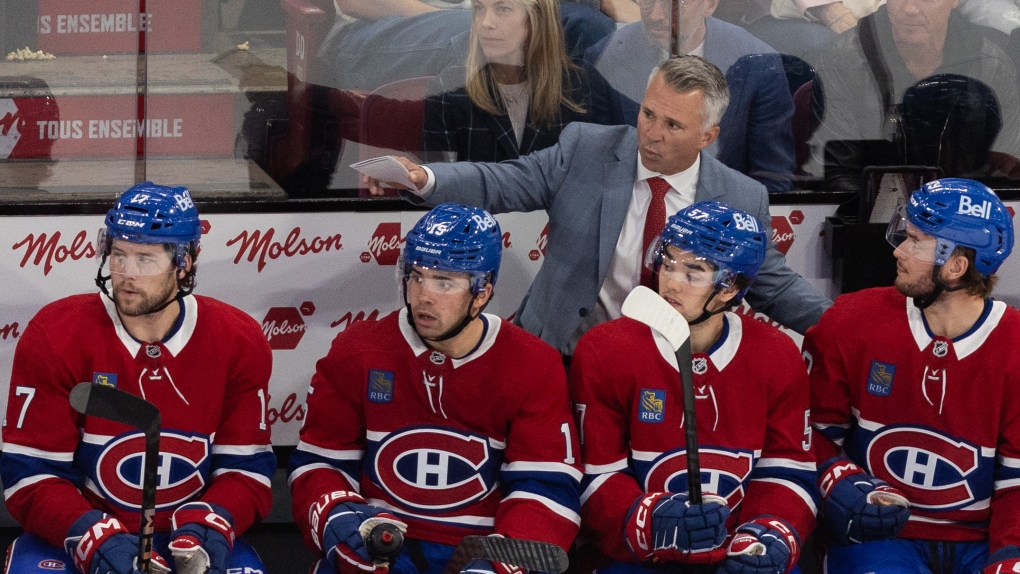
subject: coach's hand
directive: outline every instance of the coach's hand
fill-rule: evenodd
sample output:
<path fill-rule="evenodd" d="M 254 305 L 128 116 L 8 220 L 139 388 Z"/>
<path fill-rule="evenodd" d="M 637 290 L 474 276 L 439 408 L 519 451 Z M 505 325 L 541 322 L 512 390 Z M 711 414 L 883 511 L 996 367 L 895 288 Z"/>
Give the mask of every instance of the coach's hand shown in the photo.
<path fill-rule="evenodd" d="M 906 524 L 910 516 L 909 503 L 902 492 L 882 480 L 868 474 L 857 465 L 847 460 L 842 460 L 830 465 L 819 480 L 819 486 L 824 502 L 824 517 L 830 531 L 839 543 L 846 545 L 854 543 L 893 539 Z"/>
<path fill-rule="evenodd" d="M 625 522 L 626 542 L 639 561 L 671 562 L 704 564 L 718 562 L 726 556 L 726 549 L 721 547 L 727 535 L 726 524 L 730 511 L 724 498 L 713 495 L 704 495 L 702 504 L 690 504 L 686 493 L 647 493 L 636 501 L 630 511 Z"/>
<path fill-rule="evenodd" d="M 369 191 L 371 195 L 378 196 L 384 195 L 387 189 L 382 186 L 392 188 L 406 190 L 416 195 L 420 195 L 420 191 L 426 184 L 428 180 L 428 176 L 424 169 L 419 165 L 402 156 L 392 156 L 398 161 L 408 170 L 410 180 L 416 187 L 410 188 L 400 183 L 394 182 L 381 182 L 376 179 L 363 174 L 361 176 L 362 183 Z"/>
<path fill-rule="evenodd" d="M 117 518 L 108 515 L 99 510 L 93 510 L 83 515 L 73 523 L 67 534 L 65 541 L 65 549 L 79 571 L 85 574 L 139 574 L 137 561 L 139 540 L 138 536 L 131 534 Z M 155 574 L 170 572 L 165 560 L 153 551 L 151 557 L 150 570 Z"/>
<path fill-rule="evenodd" d="M 377 507 L 369 505 L 358 493 L 346 491 L 335 491 L 322 496 L 311 508 L 309 519 L 314 542 L 324 551 L 336 570 L 342 574 L 387 574 L 389 565 L 386 561 L 377 562 L 369 553 L 364 539 L 374 527 L 382 523 L 394 524 L 402 533 L 406 533 L 406 524 L 400 521 L 393 515 Z"/>
<path fill-rule="evenodd" d="M 169 548 L 173 556 L 178 574 L 223 574 L 234 542 L 233 521 L 231 514 L 224 508 L 215 504 L 200 502 L 191 502 L 178 507 L 172 516 L 172 539 Z"/>

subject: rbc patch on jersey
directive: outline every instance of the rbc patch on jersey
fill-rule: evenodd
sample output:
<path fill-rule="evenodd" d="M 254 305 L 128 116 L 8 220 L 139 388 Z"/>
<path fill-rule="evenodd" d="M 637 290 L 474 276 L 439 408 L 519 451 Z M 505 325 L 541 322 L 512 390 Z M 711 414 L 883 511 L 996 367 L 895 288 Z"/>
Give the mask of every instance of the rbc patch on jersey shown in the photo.
<path fill-rule="evenodd" d="M 874 395 L 885 397 L 890 395 L 896 368 L 895 365 L 885 363 L 877 361 L 872 361 L 867 383 L 867 392 Z"/>
<path fill-rule="evenodd" d="M 110 373 L 106 373 L 94 372 L 92 383 L 95 384 L 109 386 L 113 387 L 117 387 L 117 374 Z"/>
<path fill-rule="evenodd" d="M 640 401 L 638 415 L 639 422 L 656 423 L 660 423 L 664 421 L 665 394 L 665 390 L 657 389 L 641 389 L 640 394 Z"/>
<path fill-rule="evenodd" d="M 394 373 L 389 371 L 370 369 L 368 375 L 367 397 L 369 401 L 377 403 L 390 403 L 393 399 L 393 393 Z"/>

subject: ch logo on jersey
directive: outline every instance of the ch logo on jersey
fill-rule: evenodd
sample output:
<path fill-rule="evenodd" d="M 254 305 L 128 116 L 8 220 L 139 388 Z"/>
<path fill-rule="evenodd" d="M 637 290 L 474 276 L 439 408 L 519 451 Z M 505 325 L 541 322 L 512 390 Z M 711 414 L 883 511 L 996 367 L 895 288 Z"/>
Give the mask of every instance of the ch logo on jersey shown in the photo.
<path fill-rule="evenodd" d="M 53 570 L 64 570 L 65 566 L 64 562 L 56 560 L 48 559 L 39 562 L 38 566 L 40 569 Z"/>
<path fill-rule="evenodd" d="M 92 380 L 93 384 L 115 387 L 117 386 L 117 374 L 111 373 L 106 373 L 94 372 Z"/>
<path fill-rule="evenodd" d="M 896 365 L 876 361 L 872 361 L 867 383 L 867 393 L 878 396 L 885 397 L 890 396 L 896 368 Z"/>
<path fill-rule="evenodd" d="M 171 432 L 162 432 L 160 436 L 160 454 L 158 470 L 157 499 L 157 511 L 175 507 L 190 499 L 204 488 L 206 483 L 200 468 L 208 463 L 210 447 L 207 438 L 187 435 Z M 139 432 L 130 432 L 111 440 L 99 455 L 95 464 L 96 484 L 105 496 L 121 507 L 132 510 L 140 510 L 142 471 L 145 443 L 143 434 Z"/>
<path fill-rule="evenodd" d="M 488 441 L 485 437 L 450 429 L 430 427 L 419 427 L 392 433 L 383 440 L 375 456 L 373 469 L 381 487 L 393 497 L 412 508 L 430 511 L 449 510 L 469 504 L 483 497 L 494 487 L 498 462 L 490 452 Z"/>
<path fill-rule="evenodd" d="M 367 397 L 369 401 L 377 403 L 390 403 L 393 399 L 394 373 L 390 371 L 371 369 L 368 374 L 368 380 Z"/>
<path fill-rule="evenodd" d="M 638 413 L 638 419 L 640 422 L 655 423 L 660 423 L 664 421 L 665 415 L 664 411 L 666 394 L 665 390 L 655 389 L 641 389 L 640 394 L 640 401 Z"/>
<path fill-rule="evenodd" d="M 870 442 L 866 454 L 870 466 L 876 475 L 903 491 L 913 506 L 923 509 L 942 510 L 960 508 L 974 502 L 976 497 L 969 482 L 979 471 L 979 448 L 930 429 L 894 427 L 878 433 Z"/>
<path fill-rule="evenodd" d="M 744 497 L 744 484 L 752 471 L 753 457 L 751 453 L 709 448 L 699 448 L 702 485 L 703 491 L 713 493 L 726 498 L 729 507 L 734 510 Z M 644 481 L 645 492 L 684 492 L 688 491 L 687 472 L 687 456 L 685 450 L 676 450 L 662 456 L 648 472 Z"/>

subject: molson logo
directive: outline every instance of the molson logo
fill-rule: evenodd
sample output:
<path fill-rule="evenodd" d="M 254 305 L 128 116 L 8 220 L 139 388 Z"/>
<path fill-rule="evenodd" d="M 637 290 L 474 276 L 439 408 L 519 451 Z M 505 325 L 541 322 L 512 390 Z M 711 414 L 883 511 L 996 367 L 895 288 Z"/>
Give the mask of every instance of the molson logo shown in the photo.
<path fill-rule="evenodd" d="M 68 260 L 77 261 L 87 258 L 94 258 L 96 253 L 94 244 L 88 240 L 88 235 L 85 230 L 81 230 L 68 242 L 61 242 L 63 237 L 60 231 L 53 232 L 52 234 L 42 233 L 38 235 L 31 233 L 13 245 L 12 250 L 17 251 L 24 248 L 24 253 L 19 265 L 23 268 L 30 263 L 36 266 L 42 266 L 44 275 L 48 275 L 52 269 L 54 262 L 62 263 Z"/>
<path fill-rule="evenodd" d="M 364 321 L 375 321 L 379 319 L 380 310 L 374 308 L 366 315 L 364 311 L 359 311 L 355 314 L 350 311 L 348 311 L 338 319 L 330 323 L 330 328 L 339 328 L 340 333 L 356 323 Z"/>
<path fill-rule="evenodd" d="M 529 258 L 533 261 L 537 261 L 540 257 L 545 255 L 548 238 L 548 224 L 546 224 L 536 241 L 537 249 L 532 249 L 529 253 Z"/>
<path fill-rule="evenodd" d="M 19 332 L 20 324 L 17 322 L 13 322 L 5 325 L 0 325 L 0 340 L 16 339 L 20 337 L 20 330 Z"/>
<path fill-rule="evenodd" d="M 394 223 L 380 223 L 368 241 L 368 251 L 362 253 L 360 257 L 361 261 L 367 263 L 373 259 L 380 265 L 387 266 L 396 264 L 400 254 L 401 245 L 404 241 L 401 231 L 399 222 Z"/>
<path fill-rule="evenodd" d="M 782 254 L 787 254 L 795 239 L 796 235 L 793 229 L 792 225 L 798 225 L 803 222 L 804 218 L 803 212 L 796 210 L 791 212 L 789 218 L 782 216 L 774 216 L 771 218 L 772 232 L 772 240 L 777 244 L 777 248 Z"/>
<path fill-rule="evenodd" d="M 310 239 L 302 236 L 302 231 L 300 227 L 294 227 L 287 235 L 282 243 L 275 240 L 275 228 L 270 228 L 266 231 L 256 230 L 252 232 L 245 230 L 234 238 L 226 242 L 227 247 L 238 244 L 238 252 L 234 259 L 234 264 L 238 264 L 247 252 L 247 261 L 252 262 L 258 259 L 257 269 L 260 273 L 265 267 L 268 259 L 275 260 L 281 257 L 292 257 L 333 250 L 340 251 L 343 247 L 341 241 L 342 235 L 338 233 L 330 236 L 315 236 Z"/>
<path fill-rule="evenodd" d="M 263 331 L 272 350 L 290 350 L 296 348 L 306 331 L 306 325 L 302 316 L 311 316 L 316 309 L 311 301 L 302 303 L 300 309 L 292 307 L 274 307 L 269 310 L 262 322 Z"/>

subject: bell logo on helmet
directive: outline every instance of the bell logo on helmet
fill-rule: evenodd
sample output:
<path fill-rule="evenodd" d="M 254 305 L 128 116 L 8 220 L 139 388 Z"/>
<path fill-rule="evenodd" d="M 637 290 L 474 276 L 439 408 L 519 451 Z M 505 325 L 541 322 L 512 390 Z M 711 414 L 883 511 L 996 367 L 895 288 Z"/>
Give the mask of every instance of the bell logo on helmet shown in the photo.
<path fill-rule="evenodd" d="M 734 213 L 734 222 L 737 229 L 746 231 L 757 232 L 759 231 L 757 223 L 753 217 L 744 215 L 740 213 Z"/>
<path fill-rule="evenodd" d="M 472 214 L 471 217 L 472 220 L 479 225 L 480 231 L 484 232 L 496 225 L 496 220 L 487 214 L 483 217 L 476 214 Z"/>
<path fill-rule="evenodd" d="M 978 217 L 985 219 L 991 219 L 992 202 L 985 200 L 979 204 L 975 205 L 970 197 L 966 195 L 961 195 L 957 213 L 960 214 Z"/>
<path fill-rule="evenodd" d="M 173 196 L 175 201 L 181 210 L 186 210 L 194 208 L 194 204 L 189 192 L 185 190 L 182 194 L 174 194 Z"/>

